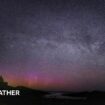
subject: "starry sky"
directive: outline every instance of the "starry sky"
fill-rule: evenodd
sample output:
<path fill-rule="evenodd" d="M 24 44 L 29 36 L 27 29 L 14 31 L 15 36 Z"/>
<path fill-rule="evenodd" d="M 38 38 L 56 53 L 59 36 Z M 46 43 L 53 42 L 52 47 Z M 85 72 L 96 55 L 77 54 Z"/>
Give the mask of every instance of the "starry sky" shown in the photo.
<path fill-rule="evenodd" d="M 21 85 L 36 89 L 52 90 L 75 91 L 84 91 L 101 90 L 105 90 L 105 0 L 0 0 L 0 73 L 10 85 L 15 86 Z"/>

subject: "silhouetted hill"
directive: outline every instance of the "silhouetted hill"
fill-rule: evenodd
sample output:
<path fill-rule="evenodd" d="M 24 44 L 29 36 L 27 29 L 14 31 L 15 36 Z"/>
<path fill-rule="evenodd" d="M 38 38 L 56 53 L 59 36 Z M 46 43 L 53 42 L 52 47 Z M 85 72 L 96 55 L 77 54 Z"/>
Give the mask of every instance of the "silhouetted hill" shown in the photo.
<path fill-rule="evenodd" d="M 38 98 L 39 96 L 39 98 L 44 97 L 42 96 L 49 93 L 39 90 L 37 90 L 29 88 L 23 86 L 19 86 L 15 87 L 9 86 L 7 82 L 6 83 L 1 75 L 0 77 L 0 90 L 19 90 L 20 92 L 20 94 L 21 98 L 23 96 L 27 97 L 26 96 L 30 97 L 34 97 Z M 2 96 L 1 94 L 0 96 Z"/>
<path fill-rule="evenodd" d="M 40 98 L 44 96 L 46 94 L 47 94 L 49 93 L 44 91 L 32 89 L 26 87 L 20 86 L 19 86 L 14 89 L 19 90 L 20 90 L 21 94 L 21 96 L 29 96 L 27 97 L 32 96 L 36 97 L 35 96 L 38 98 L 39 96 Z"/>
<path fill-rule="evenodd" d="M 25 105 L 23 104 L 28 105 L 104 105 L 105 103 L 105 92 L 98 91 L 88 92 L 80 92 L 76 93 L 70 92 L 64 92 L 62 93 L 62 97 L 60 96 L 57 97 L 52 95 L 53 93 L 53 92 L 42 91 L 40 90 L 36 90 L 21 86 L 15 87 L 9 86 L 5 86 L 5 89 L 12 90 L 12 89 L 15 90 L 20 90 L 21 94 L 20 96 L 6 96 L 0 97 L 0 105 L 2 105 L 3 102 L 3 105 Z M 48 98 L 50 97 L 46 97 L 44 96 L 48 95 L 52 96 L 52 97 Z M 83 97 L 83 100 L 82 98 L 81 98 L 79 97 Z M 64 98 L 67 97 L 69 98 Z M 84 97 L 86 98 L 85 100 Z M 55 94 L 55 91 L 54 93 Z"/>
<path fill-rule="evenodd" d="M 86 92 L 66 92 L 56 91 L 58 92 L 50 91 L 44 91 L 32 89 L 22 86 L 12 87 L 13 86 L 8 86 L 8 83 L 4 81 L 2 77 L 0 77 L 0 90 L 18 90 L 20 91 L 20 95 L 18 96 L 4 96 L 0 95 L 0 105 L 105 105 L 105 92 L 100 91 Z"/>
<path fill-rule="evenodd" d="M 40 98 L 44 96 L 46 94 L 47 94 L 49 93 L 44 91 L 38 90 L 37 90 L 25 87 L 21 86 L 14 87 L 10 86 L 5 86 L 1 88 L 0 89 L 1 90 L 19 90 L 20 92 L 20 96 L 31 97 L 35 97 Z"/>

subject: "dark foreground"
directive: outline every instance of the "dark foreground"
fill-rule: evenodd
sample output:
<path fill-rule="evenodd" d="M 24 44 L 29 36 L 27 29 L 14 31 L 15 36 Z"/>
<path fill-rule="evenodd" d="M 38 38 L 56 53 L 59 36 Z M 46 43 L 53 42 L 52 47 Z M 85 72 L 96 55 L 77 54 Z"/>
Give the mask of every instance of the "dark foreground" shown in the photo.
<path fill-rule="evenodd" d="M 21 86 L 16 87 L 8 86 L 6 82 L 5 83 L 2 77 L 0 77 L 0 91 L 5 90 L 18 90 L 20 91 L 20 95 L 18 96 L 3 96 L 2 91 L 0 94 L 0 105 L 105 105 L 105 92 L 96 91 L 90 92 L 82 92 L 78 93 L 68 92 L 62 92 L 58 91 L 54 92 L 55 91 L 51 92 L 53 91 L 47 92 L 49 91 L 44 91 L 36 90 Z"/>
<path fill-rule="evenodd" d="M 54 92 L 55 93 L 51 92 L 48 92 L 35 90 L 23 87 L 14 87 L 16 88 L 10 87 L 5 87 L 5 89 L 9 90 L 13 89 L 20 90 L 21 94 L 20 96 L 0 96 L 0 105 L 105 105 L 105 92 L 96 92 L 98 91 L 90 92 L 74 93 L 68 92 L 62 92 L 61 94 Z M 72 96 L 73 98 L 73 99 L 71 98 Z M 85 100 L 84 98 L 85 96 Z M 83 98 L 80 98 L 81 97 Z"/>
<path fill-rule="evenodd" d="M 6 97 L 8 98 L 4 97 L 6 98 L 0 98 L 0 105 L 105 105 L 105 100 L 76 100 L 62 99 L 36 99 L 33 97 Z"/>

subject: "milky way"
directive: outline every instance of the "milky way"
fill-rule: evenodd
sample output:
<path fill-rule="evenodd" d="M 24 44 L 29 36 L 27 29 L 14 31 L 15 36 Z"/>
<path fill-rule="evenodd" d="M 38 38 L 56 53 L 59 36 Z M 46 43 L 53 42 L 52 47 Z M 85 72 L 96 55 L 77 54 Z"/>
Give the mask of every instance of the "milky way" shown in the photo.
<path fill-rule="evenodd" d="M 105 0 L 46 0 L 0 0 L 0 74 L 4 76 L 5 80 L 9 82 L 9 84 L 14 86 L 21 85 L 37 89 L 58 90 L 80 91 L 89 90 L 87 91 L 96 90 L 105 90 Z"/>

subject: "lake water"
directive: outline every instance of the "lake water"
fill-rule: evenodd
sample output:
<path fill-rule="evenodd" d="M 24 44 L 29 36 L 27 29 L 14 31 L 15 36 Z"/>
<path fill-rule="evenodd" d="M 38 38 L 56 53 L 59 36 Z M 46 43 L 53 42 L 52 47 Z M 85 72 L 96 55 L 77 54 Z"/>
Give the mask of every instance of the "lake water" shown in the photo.
<path fill-rule="evenodd" d="M 86 97 L 77 97 L 69 96 L 65 96 L 61 93 L 51 93 L 46 95 L 45 94 L 45 98 L 51 98 L 62 99 L 66 99 L 79 100 L 86 100 Z"/>

